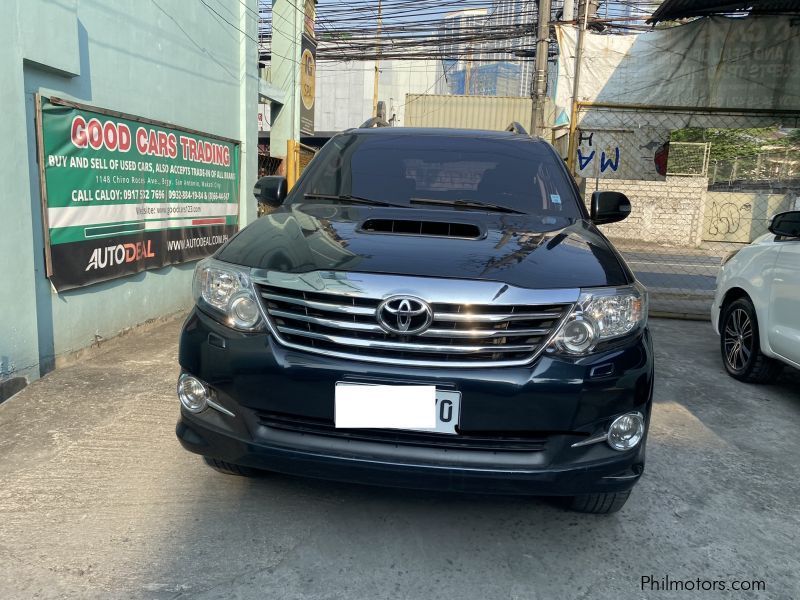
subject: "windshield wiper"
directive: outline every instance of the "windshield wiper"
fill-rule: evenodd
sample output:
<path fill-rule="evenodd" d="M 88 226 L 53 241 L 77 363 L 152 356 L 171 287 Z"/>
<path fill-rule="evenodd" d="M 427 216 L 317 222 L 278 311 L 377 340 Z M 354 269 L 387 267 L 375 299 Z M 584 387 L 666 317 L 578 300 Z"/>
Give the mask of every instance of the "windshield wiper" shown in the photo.
<path fill-rule="evenodd" d="M 334 195 L 311 193 L 304 194 L 304 199 L 312 199 L 331 200 L 345 202 L 351 204 L 359 204 L 375 206 L 390 207 L 400 207 L 400 205 L 393 204 L 376 200 L 349 195 Z"/>
<path fill-rule="evenodd" d="M 505 206 L 488 203 L 465 200 L 432 199 L 418 198 L 412 198 L 409 203 L 413 204 L 443 206 L 451 206 L 461 208 L 487 211 L 490 212 L 497 212 L 517 214 L 528 214 Z"/>

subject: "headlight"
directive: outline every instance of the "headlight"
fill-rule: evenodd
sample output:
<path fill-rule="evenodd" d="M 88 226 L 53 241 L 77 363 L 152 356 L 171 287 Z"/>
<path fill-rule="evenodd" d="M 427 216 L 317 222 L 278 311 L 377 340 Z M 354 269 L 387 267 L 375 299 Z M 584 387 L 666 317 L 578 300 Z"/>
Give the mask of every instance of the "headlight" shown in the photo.
<path fill-rule="evenodd" d="M 647 292 L 638 282 L 632 286 L 587 290 L 582 293 L 572 312 L 564 322 L 550 347 L 550 351 L 557 351 L 572 355 L 587 355 L 601 343 L 630 335 L 646 326 L 648 307 Z"/>
<path fill-rule="evenodd" d="M 736 256 L 736 254 L 742 249 L 737 249 L 727 253 L 722 259 L 721 262 L 721 266 L 725 266 L 730 260 Z"/>
<path fill-rule="evenodd" d="M 258 329 L 263 325 L 257 300 L 254 296 L 249 276 L 249 270 L 212 259 L 207 259 L 200 262 L 196 267 L 193 287 L 195 300 L 199 306 L 219 317 L 222 322 L 232 328 L 247 331 Z"/>

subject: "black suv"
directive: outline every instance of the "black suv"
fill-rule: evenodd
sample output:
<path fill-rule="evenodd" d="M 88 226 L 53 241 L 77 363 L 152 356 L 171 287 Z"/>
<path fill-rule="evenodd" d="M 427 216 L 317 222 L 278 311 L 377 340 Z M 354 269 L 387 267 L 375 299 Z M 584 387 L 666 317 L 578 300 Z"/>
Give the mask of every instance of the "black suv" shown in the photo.
<path fill-rule="evenodd" d="M 588 214 L 575 183 L 557 153 L 547 143 L 520 133 L 438 129 L 378 128 L 348 130 L 329 140 L 287 196 L 284 178 L 260 179 L 255 193 L 278 209 L 243 229 L 213 256 L 197 265 L 194 284 L 195 307 L 184 326 L 180 340 L 178 393 L 182 407 L 177 433 L 182 445 L 222 472 L 248 475 L 262 469 L 314 477 L 403 487 L 562 496 L 574 510 L 607 514 L 621 508 L 642 473 L 653 386 L 653 353 L 647 323 L 647 293 L 596 225 L 622 220 L 631 211 L 627 197 L 616 192 L 594 192 Z"/>

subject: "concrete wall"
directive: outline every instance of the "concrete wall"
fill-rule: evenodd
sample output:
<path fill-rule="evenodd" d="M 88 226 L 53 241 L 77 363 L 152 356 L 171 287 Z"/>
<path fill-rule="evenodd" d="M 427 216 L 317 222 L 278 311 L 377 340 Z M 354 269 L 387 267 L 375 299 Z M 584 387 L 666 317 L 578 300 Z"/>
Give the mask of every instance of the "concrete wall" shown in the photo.
<path fill-rule="evenodd" d="M 220 0 L 213 3 L 216 15 L 201 2 L 117 0 L 8 0 L 0 3 L 0 105 L 3 109 L 0 121 L 0 163 L 2 218 L 0 222 L 0 273 L 4 285 L 0 286 L 0 380 L 16 377 L 34 378 L 53 367 L 56 358 L 112 336 L 127 328 L 191 306 L 190 285 L 193 264 L 180 265 L 55 295 L 44 273 L 42 224 L 33 113 L 33 93 L 40 92 L 240 140 L 242 154 L 240 218 L 242 225 L 255 218 L 255 204 L 251 192 L 256 176 L 257 113 L 257 0 Z"/>
<path fill-rule="evenodd" d="M 627 219 L 619 223 L 603 226 L 604 233 L 611 238 L 646 241 L 675 246 L 696 247 L 701 243 L 701 234 L 705 201 L 709 180 L 702 178 L 671 177 L 663 181 L 626 180 L 600 180 L 598 189 L 624 192 L 632 203 L 632 213 Z M 595 180 L 586 180 L 586 195 L 587 201 L 596 188 Z"/>

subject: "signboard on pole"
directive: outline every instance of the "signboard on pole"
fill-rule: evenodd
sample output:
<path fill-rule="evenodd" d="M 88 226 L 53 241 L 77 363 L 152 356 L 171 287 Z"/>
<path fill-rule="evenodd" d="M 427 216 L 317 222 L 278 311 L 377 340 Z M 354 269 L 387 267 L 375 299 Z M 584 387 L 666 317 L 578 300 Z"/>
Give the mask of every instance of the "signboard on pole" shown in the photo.
<path fill-rule="evenodd" d="M 54 98 L 37 97 L 37 133 L 48 274 L 56 290 L 63 291 L 117 278 L 143 271 L 199 259 L 214 253 L 238 228 L 240 147 L 237 142 L 129 115 L 125 115 Z"/>
<path fill-rule="evenodd" d="M 300 129 L 302 133 L 313 136 L 315 127 L 314 118 L 315 90 L 316 64 L 316 43 L 311 37 L 304 33 L 302 36 L 301 51 L 301 59 L 300 70 L 301 74 L 300 85 L 301 91 Z"/>

